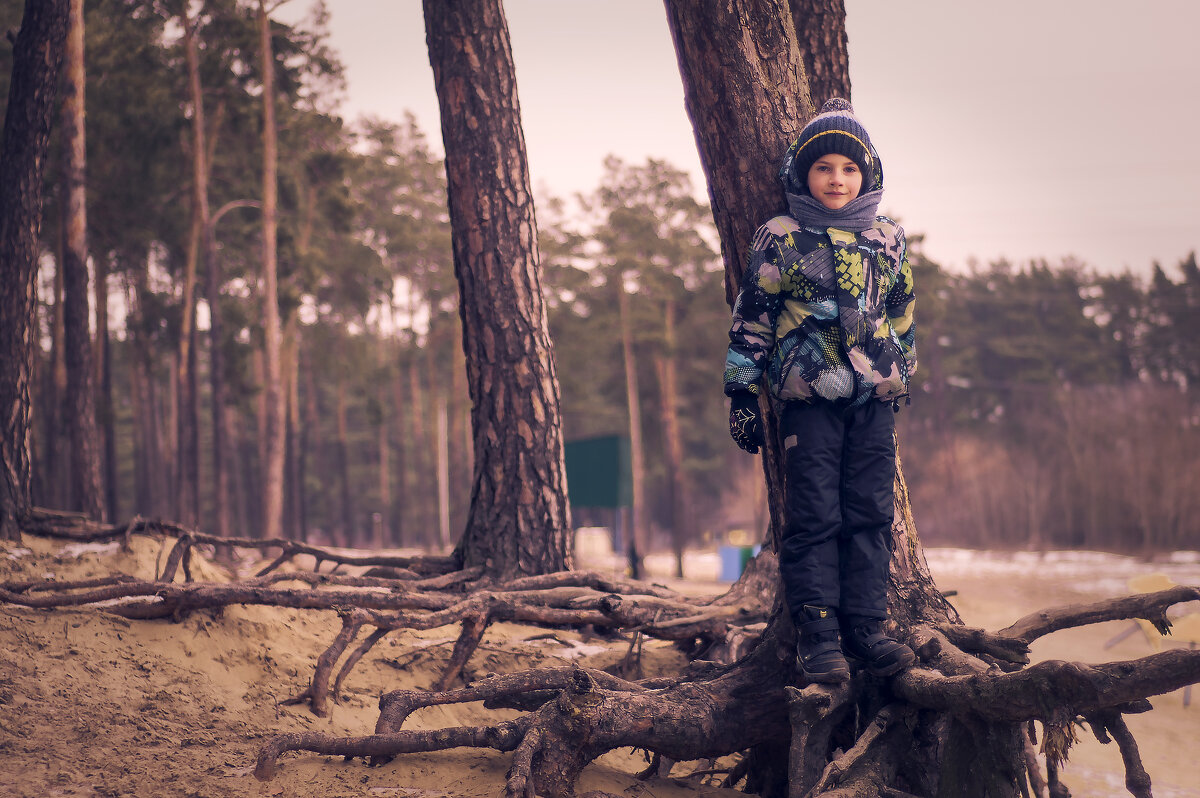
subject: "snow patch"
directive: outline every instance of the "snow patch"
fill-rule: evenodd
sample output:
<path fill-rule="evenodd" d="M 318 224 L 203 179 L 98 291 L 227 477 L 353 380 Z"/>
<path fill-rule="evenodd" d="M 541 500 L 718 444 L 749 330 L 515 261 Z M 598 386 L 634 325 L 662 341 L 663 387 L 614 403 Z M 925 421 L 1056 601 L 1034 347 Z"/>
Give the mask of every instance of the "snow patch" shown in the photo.
<path fill-rule="evenodd" d="M 120 547 L 120 543 L 116 541 L 106 543 L 72 543 L 63 546 L 61 550 L 61 556 L 77 558 L 85 554 L 92 553 L 103 555 L 110 555 L 116 553 Z"/>
<path fill-rule="evenodd" d="M 549 644 L 557 643 L 566 646 L 554 652 L 555 655 L 566 659 L 573 659 L 605 653 L 610 649 L 606 646 L 586 644 L 576 640 L 564 640 L 554 637 L 534 642 Z"/>
<path fill-rule="evenodd" d="M 1076 550 L 1035 551 L 986 551 L 955 548 L 927 548 L 925 552 L 928 565 L 935 579 L 989 576 L 1026 576 L 1036 573 L 1055 579 L 1064 579 L 1088 585 L 1089 589 L 1103 594 L 1122 595 L 1129 593 L 1128 581 L 1131 577 L 1160 572 L 1177 584 L 1200 584 L 1200 552 L 1187 551 L 1175 552 L 1167 558 L 1153 561 L 1138 557 L 1101 552 Z"/>

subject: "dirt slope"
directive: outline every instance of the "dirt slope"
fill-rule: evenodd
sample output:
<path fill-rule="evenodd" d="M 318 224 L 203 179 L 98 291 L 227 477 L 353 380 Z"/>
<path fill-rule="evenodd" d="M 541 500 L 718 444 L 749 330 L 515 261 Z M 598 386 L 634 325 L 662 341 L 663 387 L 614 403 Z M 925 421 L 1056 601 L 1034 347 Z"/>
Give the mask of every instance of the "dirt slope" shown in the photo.
<path fill-rule="evenodd" d="M 250 771 L 260 740 L 280 732 L 313 730 L 357 736 L 373 732 L 379 693 L 399 687 L 428 687 L 449 655 L 458 628 L 395 633 L 357 666 L 345 685 L 346 699 L 325 719 L 315 718 L 305 706 L 280 706 L 281 701 L 304 690 L 317 657 L 341 627 L 335 614 L 237 606 L 220 613 L 197 613 L 180 623 L 128 621 L 93 609 L 42 611 L 0 607 L 0 797 L 23 798 L 54 796 L 318 796 L 336 798 L 343 796 L 495 796 L 501 792 L 510 755 L 469 750 L 401 756 L 385 767 L 372 769 L 336 758 L 285 754 L 279 777 L 265 784 L 255 780 Z M 121 572 L 150 579 L 164 554 L 156 542 L 135 537 L 131 553 L 116 546 L 65 547 L 29 537 L 19 547 L 0 543 L 0 581 L 53 575 L 62 581 Z M 594 667 L 612 663 L 625 651 L 583 642 L 577 634 L 500 624 L 489 631 L 470 666 L 481 674 L 578 661 Z M 579 788 L 635 795 L 646 789 L 630 775 L 645 767 L 644 758 L 627 753 L 610 755 L 587 771 Z M 466 705 L 423 710 L 408 723 L 413 729 L 472 724 L 512 716 Z M 656 798 L 729 792 L 703 786 L 681 787 L 669 780 L 656 780 L 651 791 Z M 650 643 L 645 662 L 649 668 L 662 667 L 679 656 L 669 646 Z M 219 578 L 218 569 L 200 562 L 198 578 Z"/>
<path fill-rule="evenodd" d="M 380 769 L 322 756 L 286 754 L 276 780 L 260 784 L 249 772 L 260 740 L 280 732 L 307 730 L 358 736 L 373 731 L 379 694 L 392 688 L 429 686 L 449 654 L 457 628 L 395 633 L 358 664 L 330 718 L 316 719 L 305 706 L 280 706 L 281 701 L 304 690 L 317 657 L 341 627 L 334 613 L 237 607 L 218 613 L 197 613 L 180 623 L 127 621 L 93 609 L 44 611 L 0 606 L 0 796 L 18 798 L 53 796 L 285 796 L 433 798 L 437 796 L 496 796 L 502 791 L 509 755 L 467 750 L 402 756 Z M 1106 556 L 1056 559 L 932 550 L 931 568 L 969 623 L 998 629 L 1033 609 L 1121 593 L 1130 574 L 1165 568 L 1178 582 L 1200 583 L 1200 563 L 1165 566 Z M 28 537 L 21 545 L 0 543 L 0 581 L 51 576 L 62 581 L 122 572 L 150 579 L 166 554 L 158 542 L 136 537 L 129 552 L 117 545 L 67 546 Z M 1200 758 L 1193 754 L 1200 735 L 1200 692 L 1191 707 L 1182 707 L 1182 691 L 1158 698 L 1152 714 L 1131 719 L 1159 798 L 1200 797 Z M 624 647 L 598 645 L 572 633 L 501 624 L 490 630 L 470 666 L 478 674 L 576 662 L 602 667 L 624 655 Z M 639 783 L 632 774 L 646 766 L 641 754 L 618 751 L 588 769 L 578 789 L 657 798 L 734 795 L 694 779 L 682 784 L 668 778 Z M 1035 646 L 1034 657 L 1094 661 L 1134 658 L 1152 650 L 1139 633 L 1106 650 L 1103 645 L 1128 626 L 1113 624 L 1051 636 Z M 1126 796 L 1116 746 L 1100 746 L 1085 732 L 1064 774 L 1076 797 Z M 409 722 L 412 729 L 472 724 L 512 716 L 468 705 L 423 710 Z M 677 665 L 677 654 L 669 645 L 651 642 L 644 658 L 649 673 Z M 221 570 L 197 558 L 197 578 L 221 580 Z M 720 589 L 708 583 L 695 585 L 697 593 Z"/>

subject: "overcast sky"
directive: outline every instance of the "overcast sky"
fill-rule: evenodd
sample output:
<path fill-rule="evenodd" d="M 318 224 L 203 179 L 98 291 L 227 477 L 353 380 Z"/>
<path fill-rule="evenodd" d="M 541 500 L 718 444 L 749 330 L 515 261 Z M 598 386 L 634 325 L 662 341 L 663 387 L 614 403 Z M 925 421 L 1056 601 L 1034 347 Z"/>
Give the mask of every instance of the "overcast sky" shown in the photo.
<path fill-rule="evenodd" d="M 1145 0 L 1137 4 L 1098 0 L 1008 0 L 1002 2 L 847 0 L 853 103 L 884 161 L 886 181 L 882 211 L 899 219 L 911 233 L 925 233 L 925 252 L 946 267 L 963 268 L 971 261 L 1076 258 L 1100 270 L 1146 272 L 1156 259 L 1173 274 L 1175 263 L 1200 246 L 1200 5 L 1196 0 Z M 706 194 L 662 3 L 657 0 L 504 0 L 512 38 L 529 163 L 535 189 L 562 197 L 596 188 L 607 153 L 633 163 L 659 158 L 691 172 L 702 197 Z M 328 0 L 333 42 L 347 68 L 348 90 L 343 112 L 350 120 L 366 113 L 399 121 L 408 109 L 440 150 L 440 126 L 419 0 Z M 288 20 L 302 13 L 311 0 L 292 0 L 277 15 Z"/>

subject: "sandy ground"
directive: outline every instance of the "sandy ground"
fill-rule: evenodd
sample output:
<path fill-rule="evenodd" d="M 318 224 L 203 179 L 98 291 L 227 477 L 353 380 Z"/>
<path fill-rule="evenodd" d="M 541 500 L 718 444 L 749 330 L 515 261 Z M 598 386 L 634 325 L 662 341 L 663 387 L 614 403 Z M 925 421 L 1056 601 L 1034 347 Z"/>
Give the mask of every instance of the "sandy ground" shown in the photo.
<path fill-rule="evenodd" d="M 1200 557 L 1190 552 L 1156 562 L 1093 552 L 1053 552 L 1043 555 L 1028 553 L 1005 554 L 933 549 L 926 553 L 936 582 L 943 591 L 958 591 L 950 599 L 968 625 L 999 630 L 1025 615 L 1042 609 L 1130 594 L 1129 579 L 1159 573 L 1177 584 L 1200 585 Z M 1137 742 L 1156 798 L 1181 798 L 1200 795 L 1200 685 L 1192 691 L 1191 705 L 1184 707 L 1184 689 L 1150 699 L 1155 709 L 1147 714 L 1126 716 L 1127 723 Z M 1034 661 L 1067 660 L 1094 663 L 1136 659 L 1167 646 L 1187 645 L 1186 641 L 1169 638 L 1150 639 L 1131 621 L 1105 623 L 1055 633 L 1033 643 L 1031 657 Z M 1076 798 L 1116 798 L 1130 795 L 1124 787 L 1124 770 L 1116 744 L 1101 745 L 1086 727 L 1082 729 L 1061 777 Z M 1200 612 L 1200 601 L 1174 608 L 1168 615 L 1173 617 Z"/>
<path fill-rule="evenodd" d="M 52 796 L 285 796 L 433 798 L 440 796 L 494 796 L 501 793 L 510 755 L 473 750 L 402 756 L 380 769 L 309 754 L 285 754 L 277 778 L 261 784 L 249 772 L 262 739 L 286 731 L 318 731 L 346 736 L 372 733 L 380 693 L 400 687 L 427 687 L 448 657 L 457 628 L 392 634 L 355 668 L 328 719 L 315 718 L 305 706 L 282 706 L 281 701 L 304 690 L 316 659 L 340 627 L 334 614 L 243 606 L 195 614 L 180 623 L 128 621 L 93 609 L 42 611 L 0 606 L 0 796 L 18 798 Z M 999 629 L 1032 609 L 1122 593 L 1130 574 L 1163 569 L 1177 581 L 1200 585 L 1200 562 L 1156 563 L 1080 555 L 1060 560 L 930 551 L 931 568 L 968 623 Z M 28 537 L 21 545 L 0 543 L 0 581 L 30 578 L 76 579 L 122 572 L 150 579 L 165 553 L 157 542 L 138 537 L 129 553 L 116 546 L 66 546 Z M 1195 704 L 1185 709 L 1180 692 L 1157 698 L 1153 714 L 1131 718 L 1159 798 L 1200 795 L 1200 765 L 1195 754 L 1200 724 L 1200 689 Z M 620 658 L 625 649 L 598 645 L 573 633 L 499 624 L 489 631 L 469 667 L 474 675 L 577 662 L 600 668 Z M 734 795 L 696 779 L 637 781 L 632 775 L 646 765 L 640 753 L 614 752 L 588 768 L 577 788 L 656 798 Z M 1092 661 L 1133 658 L 1152 651 L 1140 632 L 1105 651 L 1104 644 L 1127 626 L 1110 624 L 1054 636 L 1037 645 L 1034 656 Z M 1087 737 L 1077 747 L 1064 777 L 1076 796 L 1125 796 L 1118 752 Z M 513 715 L 465 705 L 422 710 L 407 724 L 413 729 L 494 722 Z M 648 674 L 677 668 L 679 655 L 667 644 L 650 642 L 643 657 Z M 716 571 L 712 554 L 689 557 L 689 572 L 705 578 Z M 719 583 L 698 580 L 688 583 L 698 594 L 719 591 Z M 200 562 L 197 578 L 220 579 L 219 570 Z M 650 569 L 668 569 L 670 558 L 653 558 Z"/>

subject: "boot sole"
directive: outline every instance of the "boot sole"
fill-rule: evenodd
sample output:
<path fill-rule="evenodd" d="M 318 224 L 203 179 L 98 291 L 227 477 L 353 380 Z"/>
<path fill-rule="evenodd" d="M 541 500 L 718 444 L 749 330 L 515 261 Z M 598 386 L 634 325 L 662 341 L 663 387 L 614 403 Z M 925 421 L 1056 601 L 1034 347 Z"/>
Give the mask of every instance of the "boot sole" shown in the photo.
<path fill-rule="evenodd" d="M 850 676 L 849 670 L 838 670 L 823 672 L 809 672 L 801 667 L 800 671 L 807 681 L 815 683 L 830 684 L 838 684 L 849 680 Z"/>
<path fill-rule="evenodd" d="M 884 666 L 875 666 L 864 660 L 868 672 L 875 676 L 885 677 L 893 675 L 909 668 L 915 663 L 916 659 L 915 654 L 910 651 L 895 662 Z"/>

